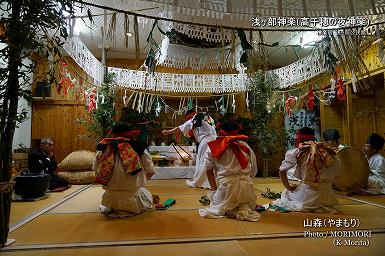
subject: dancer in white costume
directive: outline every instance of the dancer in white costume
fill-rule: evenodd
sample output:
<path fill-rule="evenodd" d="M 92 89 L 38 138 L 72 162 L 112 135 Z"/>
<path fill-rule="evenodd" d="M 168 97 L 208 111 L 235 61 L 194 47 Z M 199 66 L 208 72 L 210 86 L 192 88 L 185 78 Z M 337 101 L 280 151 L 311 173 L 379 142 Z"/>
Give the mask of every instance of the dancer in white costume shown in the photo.
<path fill-rule="evenodd" d="M 325 143 L 320 143 L 312 142 L 314 139 L 314 131 L 307 127 L 300 129 L 297 138 L 300 143 L 298 147 L 287 151 L 285 158 L 280 167 L 279 173 L 282 182 L 286 189 L 282 194 L 280 199 L 273 201 L 273 204 L 293 211 L 309 211 L 322 213 L 327 212 L 335 213 L 333 206 L 337 204 L 337 198 L 332 188 L 332 182 L 337 175 L 340 167 L 340 160 L 336 158 L 334 150 Z M 298 186 L 289 184 L 287 176 L 287 171 L 296 165 L 295 173 L 295 177 L 302 181 Z"/>
<path fill-rule="evenodd" d="M 369 192 L 375 194 L 385 194 L 385 158 L 378 152 L 383 148 L 384 144 L 384 137 L 374 133 L 369 136 L 365 145 L 364 146 L 363 151 L 365 156 L 368 160 L 369 166 L 370 171 L 368 181 L 368 185 L 366 189 Z"/>
<path fill-rule="evenodd" d="M 116 124 L 112 131 L 116 138 L 108 138 L 101 141 L 97 146 L 98 152 L 95 159 L 93 169 L 97 171 L 96 181 L 102 184 L 105 191 L 102 197 L 100 208 L 100 212 L 110 217 L 124 217 L 133 216 L 152 208 L 153 200 L 152 194 L 144 187 L 147 181 L 154 173 L 154 166 L 150 154 L 145 150 L 148 145 L 128 139 L 138 133 L 137 129 L 131 132 L 126 124 Z"/>
<path fill-rule="evenodd" d="M 244 140 L 249 138 L 244 135 L 238 135 L 239 125 L 233 121 L 227 120 L 219 125 L 220 131 L 217 139 L 208 143 L 208 149 L 204 155 L 203 164 L 208 176 L 209 181 L 212 187 L 215 191 L 209 193 L 210 204 L 207 208 L 199 210 L 199 214 L 203 217 L 211 218 L 226 217 L 236 218 L 237 220 L 258 221 L 261 217 L 259 213 L 255 211 L 256 203 L 256 195 L 252 180 L 257 171 L 256 157 L 253 151 Z M 217 178 L 218 185 L 217 187 L 215 178 Z"/>
<path fill-rule="evenodd" d="M 181 131 L 188 137 L 194 136 L 196 140 L 199 144 L 197 152 L 196 161 L 196 169 L 192 181 L 188 180 L 186 182 L 189 187 L 196 187 L 211 188 L 207 178 L 206 172 L 203 165 L 203 156 L 206 152 L 208 148 L 207 143 L 216 139 L 217 135 L 215 129 L 214 120 L 209 116 L 202 113 L 197 113 L 192 110 L 187 111 L 185 116 L 187 121 L 183 124 L 172 129 L 168 130 L 164 130 L 161 132 L 165 135 L 173 134 L 174 132 Z"/>

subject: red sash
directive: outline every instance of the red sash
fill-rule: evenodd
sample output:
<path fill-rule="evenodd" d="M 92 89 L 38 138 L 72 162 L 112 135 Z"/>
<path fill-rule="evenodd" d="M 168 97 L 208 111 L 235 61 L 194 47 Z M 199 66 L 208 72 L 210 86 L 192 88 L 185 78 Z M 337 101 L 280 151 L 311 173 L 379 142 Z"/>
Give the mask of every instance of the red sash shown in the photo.
<path fill-rule="evenodd" d="M 215 140 L 208 143 L 208 145 L 214 157 L 218 160 L 222 155 L 225 151 L 226 149 L 230 147 L 232 151 L 235 155 L 238 161 L 242 168 L 243 169 L 247 168 L 248 163 L 248 159 L 244 154 L 244 153 L 248 154 L 250 153 L 250 149 L 246 146 L 238 142 L 241 140 L 246 140 L 250 137 L 243 135 L 237 135 L 235 136 L 221 136 L 219 137 Z"/>

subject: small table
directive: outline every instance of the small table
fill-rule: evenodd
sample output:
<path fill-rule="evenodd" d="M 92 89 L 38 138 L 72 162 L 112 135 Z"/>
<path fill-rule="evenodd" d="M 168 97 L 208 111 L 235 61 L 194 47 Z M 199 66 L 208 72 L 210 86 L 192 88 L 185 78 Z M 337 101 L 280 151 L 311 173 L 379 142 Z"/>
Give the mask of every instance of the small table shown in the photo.
<path fill-rule="evenodd" d="M 175 162 L 178 159 L 170 157 L 169 157 L 158 155 L 151 155 L 152 159 L 153 162 L 155 166 L 174 166 Z"/>

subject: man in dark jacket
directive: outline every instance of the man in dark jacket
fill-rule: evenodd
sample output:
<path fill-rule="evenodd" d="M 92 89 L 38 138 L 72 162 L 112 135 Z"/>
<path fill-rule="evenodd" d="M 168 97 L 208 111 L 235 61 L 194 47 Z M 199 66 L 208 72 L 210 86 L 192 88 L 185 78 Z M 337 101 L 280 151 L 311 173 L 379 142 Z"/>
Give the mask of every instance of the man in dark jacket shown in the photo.
<path fill-rule="evenodd" d="M 51 138 L 42 138 L 40 144 L 40 148 L 33 150 L 28 159 L 29 173 L 41 173 L 43 172 L 51 175 L 51 179 L 50 183 L 49 190 L 54 191 L 62 191 L 68 188 L 69 186 L 68 182 L 60 178 L 56 174 L 57 164 L 54 156 L 53 149 L 54 143 Z"/>

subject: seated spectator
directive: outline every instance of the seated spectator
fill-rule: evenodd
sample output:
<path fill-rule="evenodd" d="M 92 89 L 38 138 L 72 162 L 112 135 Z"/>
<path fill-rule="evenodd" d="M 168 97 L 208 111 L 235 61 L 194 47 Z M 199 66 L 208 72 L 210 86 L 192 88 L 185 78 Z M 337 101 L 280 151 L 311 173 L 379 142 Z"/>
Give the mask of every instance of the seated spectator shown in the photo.
<path fill-rule="evenodd" d="M 368 138 L 366 144 L 364 145 L 363 152 L 365 156 L 368 160 L 370 173 L 369 174 L 367 189 L 367 191 L 376 194 L 385 194 L 385 158 L 378 152 L 383 148 L 384 144 L 384 139 L 380 134 L 372 133 Z"/>
<path fill-rule="evenodd" d="M 62 179 L 57 176 L 57 165 L 54 154 L 53 150 L 54 142 L 52 138 L 42 138 L 40 144 L 40 148 L 34 149 L 29 156 L 28 161 L 29 173 L 46 173 L 51 175 L 49 190 L 56 192 L 62 191 L 68 189 L 70 186 L 68 182 Z"/>

